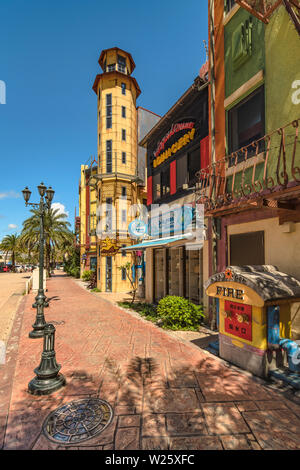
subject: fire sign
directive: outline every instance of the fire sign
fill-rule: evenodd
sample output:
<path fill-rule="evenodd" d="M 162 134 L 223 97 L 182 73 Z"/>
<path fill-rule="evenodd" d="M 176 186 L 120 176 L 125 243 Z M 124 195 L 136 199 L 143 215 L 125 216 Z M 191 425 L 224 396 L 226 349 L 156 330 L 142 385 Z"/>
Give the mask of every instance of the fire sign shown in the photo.
<path fill-rule="evenodd" d="M 224 313 L 225 319 L 225 332 L 249 341 L 252 341 L 252 306 L 225 300 L 225 309 Z"/>

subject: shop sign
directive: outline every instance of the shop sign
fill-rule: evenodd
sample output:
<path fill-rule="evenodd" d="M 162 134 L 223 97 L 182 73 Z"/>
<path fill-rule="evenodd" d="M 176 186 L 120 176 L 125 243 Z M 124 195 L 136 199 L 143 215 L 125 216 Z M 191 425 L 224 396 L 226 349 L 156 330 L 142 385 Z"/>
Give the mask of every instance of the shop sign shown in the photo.
<path fill-rule="evenodd" d="M 130 223 L 128 227 L 128 231 L 132 239 L 133 238 L 140 238 L 144 237 L 147 233 L 148 232 L 148 228 L 146 223 L 139 219 L 135 219 Z"/>
<path fill-rule="evenodd" d="M 172 211 L 169 211 L 156 216 L 151 216 L 150 223 L 150 227 L 151 237 L 155 237 L 161 235 L 166 235 L 182 233 L 186 232 L 189 226 L 191 226 L 195 210 L 194 208 L 185 205 L 185 206 L 177 208 Z"/>
<path fill-rule="evenodd" d="M 167 159 L 173 155 L 183 147 L 189 143 L 194 139 L 195 133 L 195 122 L 187 122 L 185 123 L 180 123 L 174 124 L 170 130 L 166 135 L 160 142 L 154 154 L 155 158 L 153 161 L 153 168 L 155 168 L 161 164 Z M 165 150 L 166 143 L 178 132 L 182 131 L 185 130 L 189 130 L 183 136 L 178 139 L 171 145 Z"/>
<path fill-rule="evenodd" d="M 104 256 L 112 256 L 118 253 L 118 252 L 120 248 L 115 240 L 112 240 L 108 238 L 106 238 L 106 239 L 102 241 L 101 248 L 101 255 Z"/>

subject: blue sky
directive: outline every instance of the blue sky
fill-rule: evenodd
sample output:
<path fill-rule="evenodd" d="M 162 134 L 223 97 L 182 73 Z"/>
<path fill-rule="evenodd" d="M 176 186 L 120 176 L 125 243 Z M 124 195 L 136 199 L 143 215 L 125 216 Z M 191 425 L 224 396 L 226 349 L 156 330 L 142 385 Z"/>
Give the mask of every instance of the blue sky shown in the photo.
<path fill-rule="evenodd" d="M 55 189 L 54 202 L 62 204 L 69 215 L 69 220 L 73 227 L 75 206 L 78 214 L 78 184 L 81 165 L 97 154 L 97 99 L 92 87 L 96 74 L 101 72 L 98 61 L 101 50 L 116 46 L 131 53 L 136 64 L 133 75 L 137 80 L 142 92 L 136 104 L 161 115 L 165 113 L 192 83 L 205 59 L 203 40 L 207 40 L 207 0 L 154 0 L 147 2 L 128 0 L 110 2 L 98 0 L 1 0 L 0 5 L 0 80 L 6 83 L 6 104 L 0 104 L 0 152 L 1 170 L 0 193 L 0 240 L 7 234 L 21 231 L 22 223 L 30 214 L 23 201 L 21 190 L 27 185 L 32 190 L 31 202 L 38 202 L 37 185 L 42 181 Z"/>

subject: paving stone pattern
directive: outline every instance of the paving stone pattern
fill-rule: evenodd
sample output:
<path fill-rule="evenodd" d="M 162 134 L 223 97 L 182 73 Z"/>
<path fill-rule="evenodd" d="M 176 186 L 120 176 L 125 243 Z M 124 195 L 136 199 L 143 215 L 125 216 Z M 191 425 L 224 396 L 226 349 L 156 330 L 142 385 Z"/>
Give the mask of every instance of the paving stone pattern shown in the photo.
<path fill-rule="evenodd" d="M 34 377 L 33 369 L 39 365 L 43 340 L 27 338 L 37 312 L 31 307 L 35 297 L 31 294 L 26 297 L 19 308 L 8 346 L 8 359 L 5 366 L 0 366 L 0 387 L 1 393 L 0 420 L 0 446 L 4 449 L 55 449 L 136 450 L 140 449 L 183 450 L 221 450 L 300 449 L 300 406 L 262 384 L 258 383 L 249 376 L 227 366 L 217 358 L 180 340 L 175 339 L 154 325 L 136 317 L 103 299 L 84 290 L 70 278 L 62 274 L 53 276 L 48 282 L 49 308 L 45 309 L 46 320 L 56 326 L 56 356 L 68 383 L 65 387 L 50 396 L 33 396 L 27 393 L 28 382 Z M 113 420 L 103 433 L 79 444 L 68 446 L 51 442 L 43 435 L 42 425 L 49 413 L 65 403 L 88 396 L 97 397 L 108 401 L 114 409 Z"/>

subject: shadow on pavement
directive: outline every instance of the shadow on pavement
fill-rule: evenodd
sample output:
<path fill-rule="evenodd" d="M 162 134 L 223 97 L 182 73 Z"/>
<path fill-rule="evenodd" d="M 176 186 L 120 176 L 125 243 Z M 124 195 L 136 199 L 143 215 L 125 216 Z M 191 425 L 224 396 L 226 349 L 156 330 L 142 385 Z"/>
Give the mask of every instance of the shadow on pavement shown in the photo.
<path fill-rule="evenodd" d="M 189 341 L 194 344 L 200 348 L 206 348 L 209 344 L 209 343 L 213 342 L 217 340 L 219 336 L 218 334 L 213 334 L 203 338 L 202 338 L 197 339 Z"/>
<path fill-rule="evenodd" d="M 242 432 L 251 432 L 243 420 L 234 404 L 228 402 L 239 399 L 250 400 L 249 385 L 254 386 L 249 379 L 235 372 L 222 367 L 210 358 L 202 360 L 195 366 L 176 366 L 165 375 L 161 371 L 161 364 L 153 357 L 135 357 L 125 367 L 112 360 L 105 361 L 93 375 L 83 370 L 72 370 L 64 374 L 67 381 L 66 386 L 52 395 L 44 396 L 35 396 L 24 394 L 27 384 L 23 388 L 24 399 L 14 403 L 14 407 L 10 411 L 7 424 L 4 449 L 71 449 L 62 442 L 57 444 L 47 440 L 42 431 L 43 423 L 49 414 L 61 405 L 86 397 L 98 397 L 108 402 L 114 410 L 114 419 L 104 432 L 75 446 L 84 449 L 91 447 L 103 450 L 108 445 L 115 449 L 121 449 L 127 434 L 133 432 L 133 428 L 118 427 L 121 419 L 143 416 L 142 427 L 142 448 L 147 449 L 222 449 L 220 438 L 216 436 L 208 436 L 208 428 L 211 434 L 232 434 L 239 431 L 239 425 Z M 227 400 L 228 403 L 206 403 L 210 400 Z M 0 412 L 0 424 L 6 422 Z M 139 450 L 138 438 L 136 450 Z M 138 426 L 134 432 L 139 433 Z M 238 384 L 234 379 L 238 377 Z M 205 389 L 209 391 L 207 397 Z"/>

